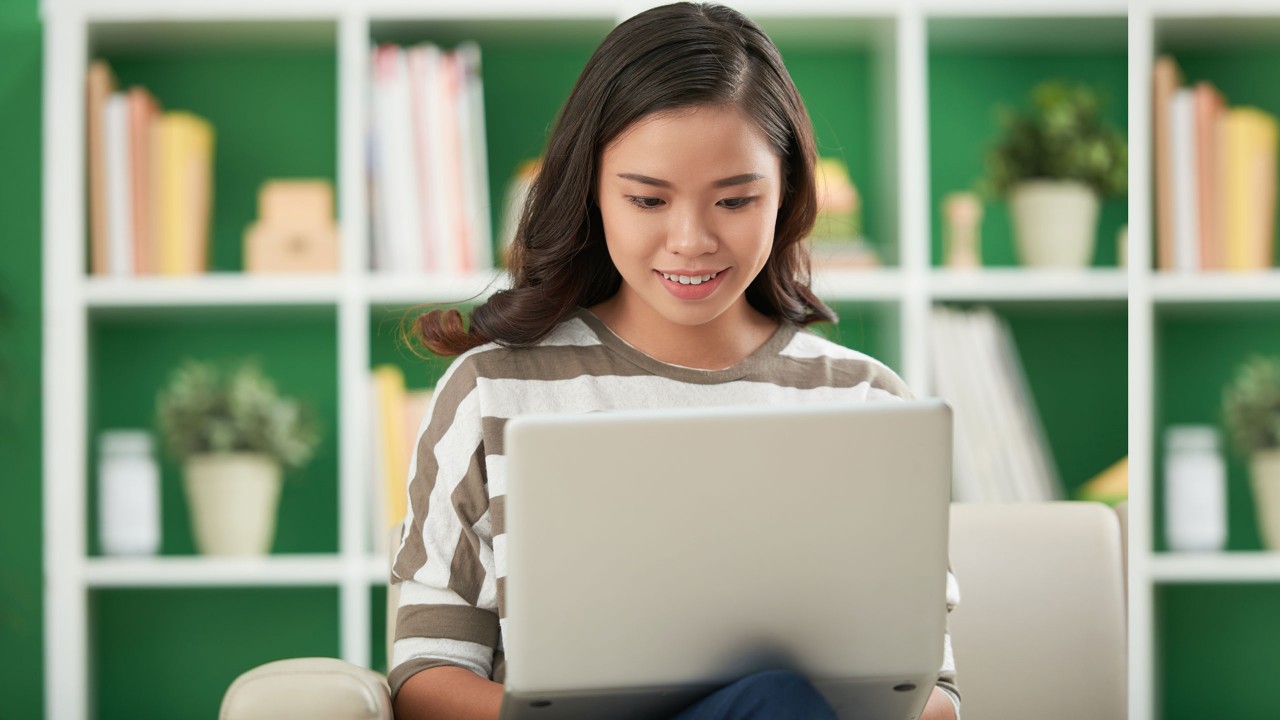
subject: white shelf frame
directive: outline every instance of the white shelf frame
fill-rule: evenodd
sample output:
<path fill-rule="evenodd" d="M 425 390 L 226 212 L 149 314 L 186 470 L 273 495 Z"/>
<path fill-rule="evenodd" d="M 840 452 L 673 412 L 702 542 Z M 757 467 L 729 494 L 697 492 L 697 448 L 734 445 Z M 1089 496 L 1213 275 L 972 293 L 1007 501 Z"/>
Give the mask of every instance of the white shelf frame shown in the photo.
<path fill-rule="evenodd" d="M 96 589 L 111 588 L 258 587 L 303 586 L 338 586 L 342 584 L 346 570 L 341 556 L 334 554 L 299 554 L 241 558 L 204 556 L 144 558 L 95 557 L 85 560 L 84 581 L 87 587 Z"/>
<path fill-rule="evenodd" d="M 533 10 L 522 0 L 476 0 L 463 4 L 409 0 L 227 0 L 44 0 L 44 352 L 45 699 L 47 717 L 74 720 L 92 716 L 87 593 L 112 588 L 321 585 L 339 589 L 340 655 L 357 665 L 369 665 L 370 590 L 387 584 L 386 560 L 368 551 L 367 507 L 362 479 L 368 465 L 367 426 L 370 317 L 379 309 L 486 296 L 505 282 L 491 273 L 462 278 L 412 277 L 368 273 L 364 171 L 366 68 L 373 23 L 438 21 L 477 23 L 534 18 L 617 21 L 658 2 L 548 0 Z M 145 278 L 125 280 L 85 277 L 83 87 L 94 26 L 115 22 L 114 33 L 136 24 L 144 36 L 159 24 L 225 23 L 232 28 L 261 23 L 312 29 L 320 22 L 336 28 L 339 95 L 338 187 L 342 243 L 340 272 L 330 276 L 286 277 L 219 275 L 182 279 Z M 339 407 L 339 551 L 331 555 L 273 556 L 260 561 L 173 557 L 138 560 L 86 557 L 88 329 L 97 316 L 120 314 L 126 317 L 181 308 L 236 308 L 306 306 L 337 313 Z M 876 180 L 897 203 L 886 223 L 898 246 L 898 267 L 867 272 L 835 271 L 816 273 L 815 286 L 825 300 L 883 303 L 899 307 L 898 343 L 902 377 L 920 394 L 929 394 L 928 314 L 935 303 L 977 301 L 1056 303 L 1122 302 L 1135 274 L 1124 271 L 1091 271 L 1070 276 L 989 269 L 968 276 L 931 267 L 928 129 L 928 21 L 933 18 L 1125 17 L 1125 0 L 1055 0 L 1031 4 L 1016 0 L 879 0 L 856 4 L 838 0 L 745 0 L 733 4 L 766 25 L 775 18 L 824 18 L 889 20 L 892 32 L 859 40 L 886 60 L 874 85 L 885 125 L 899 134 L 884 139 L 889 160 Z"/>
<path fill-rule="evenodd" d="M 1148 130 L 1133 131 L 1152 128 L 1152 72 L 1159 45 L 1157 34 L 1162 22 L 1195 23 L 1221 40 L 1231 32 L 1246 34 L 1263 18 L 1273 32 L 1280 30 L 1280 7 L 1264 0 L 1231 0 L 1209 3 L 1199 0 L 1142 0 L 1131 4 L 1129 14 L 1129 121 L 1132 134 L 1148 141 L 1129 144 L 1129 250 L 1131 262 L 1129 281 L 1129 446 L 1130 497 L 1129 514 L 1129 659 L 1130 719 L 1145 720 L 1161 716 L 1155 592 L 1160 586 L 1196 584 L 1280 583 L 1280 554 L 1259 552 L 1200 554 L 1157 552 L 1154 546 L 1154 492 L 1157 438 L 1154 418 L 1157 358 L 1156 330 L 1162 315 L 1191 312 L 1280 311 L 1280 271 L 1179 273 L 1152 270 L 1154 191 Z"/>
<path fill-rule="evenodd" d="M 1174 584 L 1273 583 L 1280 583 L 1280 553 L 1259 551 L 1255 552 L 1231 552 L 1196 554 L 1188 553 L 1158 553 L 1152 557 L 1149 565 L 1153 582 L 1160 585 Z"/>

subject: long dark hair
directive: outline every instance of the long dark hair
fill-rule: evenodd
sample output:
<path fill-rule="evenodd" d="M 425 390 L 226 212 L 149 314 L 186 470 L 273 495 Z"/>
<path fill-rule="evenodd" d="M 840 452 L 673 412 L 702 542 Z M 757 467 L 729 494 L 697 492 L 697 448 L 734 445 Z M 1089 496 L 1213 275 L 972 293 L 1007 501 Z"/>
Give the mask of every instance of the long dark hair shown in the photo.
<path fill-rule="evenodd" d="M 649 10 L 624 21 L 610 32 L 586 65 L 551 131 L 542 166 L 525 203 L 509 258 L 513 285 L 472 310 L 468 330 L 458 310 L 433 310 L 416 318 L 417 339 L 439 355 L 456 355 L 488 341 L 514 347 L 534 345 L 577 308 L 595 305 L 616 294 L 622 280 L 608 253 L 596 193 L 600 158 L 605 147 L 633 123 L 654 113 L 697 106 L 738 105 L 758 124 L 783 162 L 784 197 L 777 216 L 774 241 L 768 261 L 744 293 L 752 308 L 769 317 L 801 324 L 835 320 L 835 314 L 810 291 L 809 255 L 801 242 L 811 231 L 816 217 L 815 152 L 810 119 L 775 45 L 755 23 L 736 11 L 722 6 L 681 2 Z"/>

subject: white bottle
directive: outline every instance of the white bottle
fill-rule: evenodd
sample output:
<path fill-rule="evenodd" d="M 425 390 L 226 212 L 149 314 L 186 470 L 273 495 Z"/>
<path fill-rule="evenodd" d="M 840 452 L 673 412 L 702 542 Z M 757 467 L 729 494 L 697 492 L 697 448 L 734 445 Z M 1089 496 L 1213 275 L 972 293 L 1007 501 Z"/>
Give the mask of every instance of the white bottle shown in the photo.
<path fill-rule="evenodd" d="M 1174 551 L 1197 552 L 1219 551 L 1225 548 L 1227 535 L 1226 467 L 1219 450 L 1219 437 L 1215 428 L 1207 425 L 1180 425 L 1169 427 L 1166 432 L 1165 479 L 1165 528 L 1168 547 Z"/>
<path fill-rule="evenodd" d="M 159 551 L 161 538 L 160 503 L 160 473 L 153 455 L 153 442 L 151 434 L 144 430 L 105 430 L 99 436 L 99 531 L 102 550 L 107 555 L 139 555 L 154 554 Z"/>

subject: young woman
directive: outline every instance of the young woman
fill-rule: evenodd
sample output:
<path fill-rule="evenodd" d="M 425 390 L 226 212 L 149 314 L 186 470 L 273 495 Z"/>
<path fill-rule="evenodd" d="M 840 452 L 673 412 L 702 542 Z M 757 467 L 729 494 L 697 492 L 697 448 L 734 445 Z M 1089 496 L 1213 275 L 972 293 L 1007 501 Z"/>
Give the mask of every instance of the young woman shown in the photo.
<path fill-rule="evenodd" d="M 459 355 L 440 383 L 419 440 L 408 486 L 409 510 L 392 577 L 401 586 L 391 682 L 397 718 L 497 718 L 502 696 L 506 541 L 503 512 L 506 480 L 501 444 L 504 421 L 519 414 L 813 401 L 898 399 L 911 396 L 903 382 L 883 364 L 802 329 L 835 316 L 809 289 L 805 239 L 815 219 L 814 148 L 808 115 L 774 45 L 755 24 L 731 9 L 683 3 L 650 10 L 617 26 L 588 61 L 551 134 L 541 172 L 525 207 L 511 256 L 513 286 L 472 311 L 467 329 L 457 311 L 428 313 L 417 324 L 421 341 L 437 354 Z M 831 711 L 803 677 L 768 672 L 735 684 L 690 709 L 682 717 L 832 717 Z M 958 713 L 958 695 L 948 642 L 946 656 L 924 718 L 952 718 Z M 948 607 L 954 605 L 954 583 L 948 578 Z"/>

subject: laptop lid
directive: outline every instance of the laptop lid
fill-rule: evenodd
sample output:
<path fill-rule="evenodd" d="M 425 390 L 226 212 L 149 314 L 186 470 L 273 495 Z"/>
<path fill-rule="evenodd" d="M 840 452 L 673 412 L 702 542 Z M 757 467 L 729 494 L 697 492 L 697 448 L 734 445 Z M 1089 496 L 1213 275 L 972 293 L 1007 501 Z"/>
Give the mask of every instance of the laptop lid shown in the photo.
<path fill-rule="evenodd" d="M 756 671 L 775 668 L 797 669 L 811 679 L 844 717 L 912 717 L 921 710 L 942 663 L 952 447 L 950 409 L 939 399 L 898 402 L 695 409 L 520 417 L 505 426 L 505 450 L 509 482 L 505 503 L 509 563 L 504 644 L 507 661 L 505 718 L 667 717 L 702 694 Z"/>

